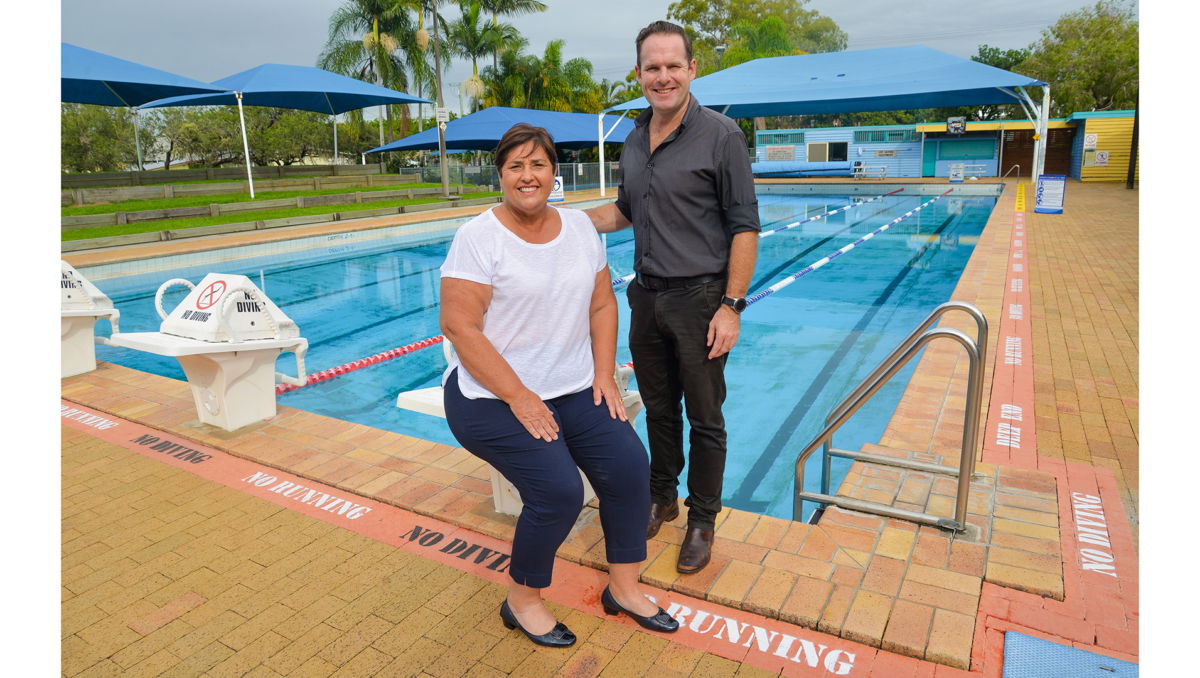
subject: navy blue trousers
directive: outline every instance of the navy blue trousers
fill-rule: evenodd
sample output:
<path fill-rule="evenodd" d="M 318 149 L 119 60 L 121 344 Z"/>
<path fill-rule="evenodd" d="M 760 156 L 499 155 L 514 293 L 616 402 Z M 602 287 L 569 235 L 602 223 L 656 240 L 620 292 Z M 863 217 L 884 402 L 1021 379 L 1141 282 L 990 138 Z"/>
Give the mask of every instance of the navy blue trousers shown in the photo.
<path fill-rule="evenodd" d="M 649 506 L 649 469 L 646 450 L 630 423 L 611 418 L 606 404 L 595 406 L 591 388 L 545 401 L 559 427 L 559 438 L 551 443 L 533 437 L 518 421 L 507 404 L 497 399 L 468 399 L 459 391 L 457 370 L 449 376 L 444 389 L 444 408 L 451 432 L 464 448 L 494 467 L 517 488 L 524 505 L 516 526 L 509 574 L 516 583 L 535 588 L 550 586 L 555 553 L 573 528 L 583 504 L 583 487 L 578 470 L 583 471 L 597 495 L 608 563 L 639 563 L 646 559 L 645 529 Z"/>

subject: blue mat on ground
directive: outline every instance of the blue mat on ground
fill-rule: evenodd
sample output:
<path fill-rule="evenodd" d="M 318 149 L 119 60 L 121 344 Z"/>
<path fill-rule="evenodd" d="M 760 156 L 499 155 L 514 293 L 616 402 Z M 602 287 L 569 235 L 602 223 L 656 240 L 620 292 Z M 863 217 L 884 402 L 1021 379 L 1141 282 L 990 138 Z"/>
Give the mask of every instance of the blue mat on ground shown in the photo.
<path fill-rule="evenodd" d="M 1138 665 L 1081 649 L 1071 647 L 1015 632 L 1005 632 L 1003 678 L 1134 678 L 1138 676 Z"/>
<path fill-rule="evenodd" d="M 755 176 L 766 177 L 838 176 L 851 176 L 853 172 L 853 163 L 849 161 L 817 162 L 797 161 L 761 161 L 752 163 L 752 172 Z"/>

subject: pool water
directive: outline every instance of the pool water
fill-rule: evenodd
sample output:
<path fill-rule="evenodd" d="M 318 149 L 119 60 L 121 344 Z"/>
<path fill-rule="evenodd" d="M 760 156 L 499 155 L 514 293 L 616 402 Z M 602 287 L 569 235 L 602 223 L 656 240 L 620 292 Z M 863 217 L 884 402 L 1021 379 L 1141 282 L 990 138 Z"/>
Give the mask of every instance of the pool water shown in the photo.
<path fill-rule="evenodd" d="M 723 501 L 731 507 L 791 519 L 795 456 L 820 430 L 827 413 L 937 305 L 949 299 L 996 200 L 992 197 L 946 197 L 749 307 L 743 315 L 741 339 L 726 365 L 728 393 L 725 409 L 729 448 Z M 299 326 L 310 347 L 305 361 L 311 373 L 438 334 L 439 270 L 453 232 L 447 229 L 439 238 L 408 244 L 385 240 L 358 249 L 329 247 L 306 255 L 267 256 L 126 277 L 93 279 L 120 310 L 123 332 L 157 331 L 160 321 L 152 306 L 157 285 L 174 276 L 198 282 L 209 271 L 249 275 Z M 280 404 L 456 446 L 444 420 L 395 408 L 397 392 L 438 385 L 445 363 L 439 345 L 279 396 Z M 919 205 L 931 196 L 899 195 L 885 197 L 762 239 L 751 293 L 762 290 Z M 850 450 L 879 440 L 914 368 L 915 359 L 872 399 L 835 436 L 836 447 Z M 865 200 L 869 197 L 764 194 L 759 197 L 764 230 Z M 183 373 L 175 359 L 98 345 L 97 358 L 183 381 Z M 631 272 L 633 249 L 630 231 L 608 236 L 607 247 L 614 278 Z M 628 308 L 620 288 L 619 362 L 632 360 L 627 347 Z M 818 490 L 820 454 L 814 454 L 806 471 L 807 490 Z M 835 458 L 832 487 L 836 488 L 851 462 Z M 163 308 L 172 309 L 187 292 L 178 286 L 166 295 Z M 294 375 L 294 358 L 286 353 L 278 362 L 278 370 Z M 644 418 L 639 417 L 637 431 L 646 440 Z"/>

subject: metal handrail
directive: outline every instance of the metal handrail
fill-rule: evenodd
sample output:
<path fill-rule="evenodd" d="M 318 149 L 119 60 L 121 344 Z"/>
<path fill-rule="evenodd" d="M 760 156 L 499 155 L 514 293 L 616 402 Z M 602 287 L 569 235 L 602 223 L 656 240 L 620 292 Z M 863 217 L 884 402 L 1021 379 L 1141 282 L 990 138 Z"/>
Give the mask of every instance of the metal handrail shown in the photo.
<path fill-rule="evenodd" d="M 974 448 L 978 425 L 978 413 L 968 407 L 965 418 L 955 510 L 955 517 L 951 519 L 897 508 L 883 504 L 834 496 L 824 493 L 804 493 L 804 464 L 817 448 L 827 444 L 837 430 L 898 371 L 929 342 L 939 338 L 952 338 L 966 349 L 969 360 L 969 369 L 967 403 L 980 403 L 983 372 L 983 358 L 976 343 L 962 332 L 952 329 L 937 328 L 924 332 L 895 359 L 887 363 L 887 368 L 872 381 L 865 391 L 858 394 L 799 454 L 796 460 L 793 518 L 798 521 L 802 520 L 804 500 L 887 516 L 959 531 L 966 528 L 967 497 L 975 465 Z"/>
<path fill-rule="evenodd" d="M 854 400 L 861 396 L 879 376 L 927 330 L 946 313 L 953 310 L 961 310 L 972 316 L 976 323 L 977 331 L 976 343 L 980 356 L 986 356 L 989 337 L 987 320 L 979 308 L 964 302 L 950 301 L 939 305 L 869 374 L 834 408 L 825 420 L 827 426 Z M 821 494 L 829 494 L 831 463 L 830 455 L 832 439 L 824 444 L 821 483 Z M 968 412 L 976 412 L 976 419 L 981 402 L 967 402 Z M 982 398 L 982 389 L 977 392 L 977 398 Z M 976 441 L 972 439 L 971 446 L 974 450 Z"/>
<path fill-rule="evenodd" d="M 1014 169 L 1018 169 L 1017 176 L 1020 177 L 1020 164 L 1014 164 L 1003 174 L 1001 178 L 1006 178 L 1010 172 Z"/>

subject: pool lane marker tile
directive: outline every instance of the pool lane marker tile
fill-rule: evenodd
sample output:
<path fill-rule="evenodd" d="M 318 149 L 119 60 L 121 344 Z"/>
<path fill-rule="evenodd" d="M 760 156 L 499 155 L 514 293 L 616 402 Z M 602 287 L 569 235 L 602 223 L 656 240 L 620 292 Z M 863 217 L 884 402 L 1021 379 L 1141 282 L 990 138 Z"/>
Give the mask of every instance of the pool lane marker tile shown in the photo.
<path fill-rule="evenodd" d="M 113 444 L 259 498 L 502 585 L 509 584 L 510 543 L 224 453 L 187 439 L 64 400 L 60 401 L 63 424 Z M 696 598 L 648 587 L 651 596 L 684 626 L 678 633 L 662 636 L 683 645 L 786 676 L 869 676 L 879 649 Z M 598 570 L 556 558 L 554 585 L 547 590 L 546 599 L 594 616 L 603 617 L 639 629 L 627 616 L 606 617 L 598 600 L 608 578 Z"/>

